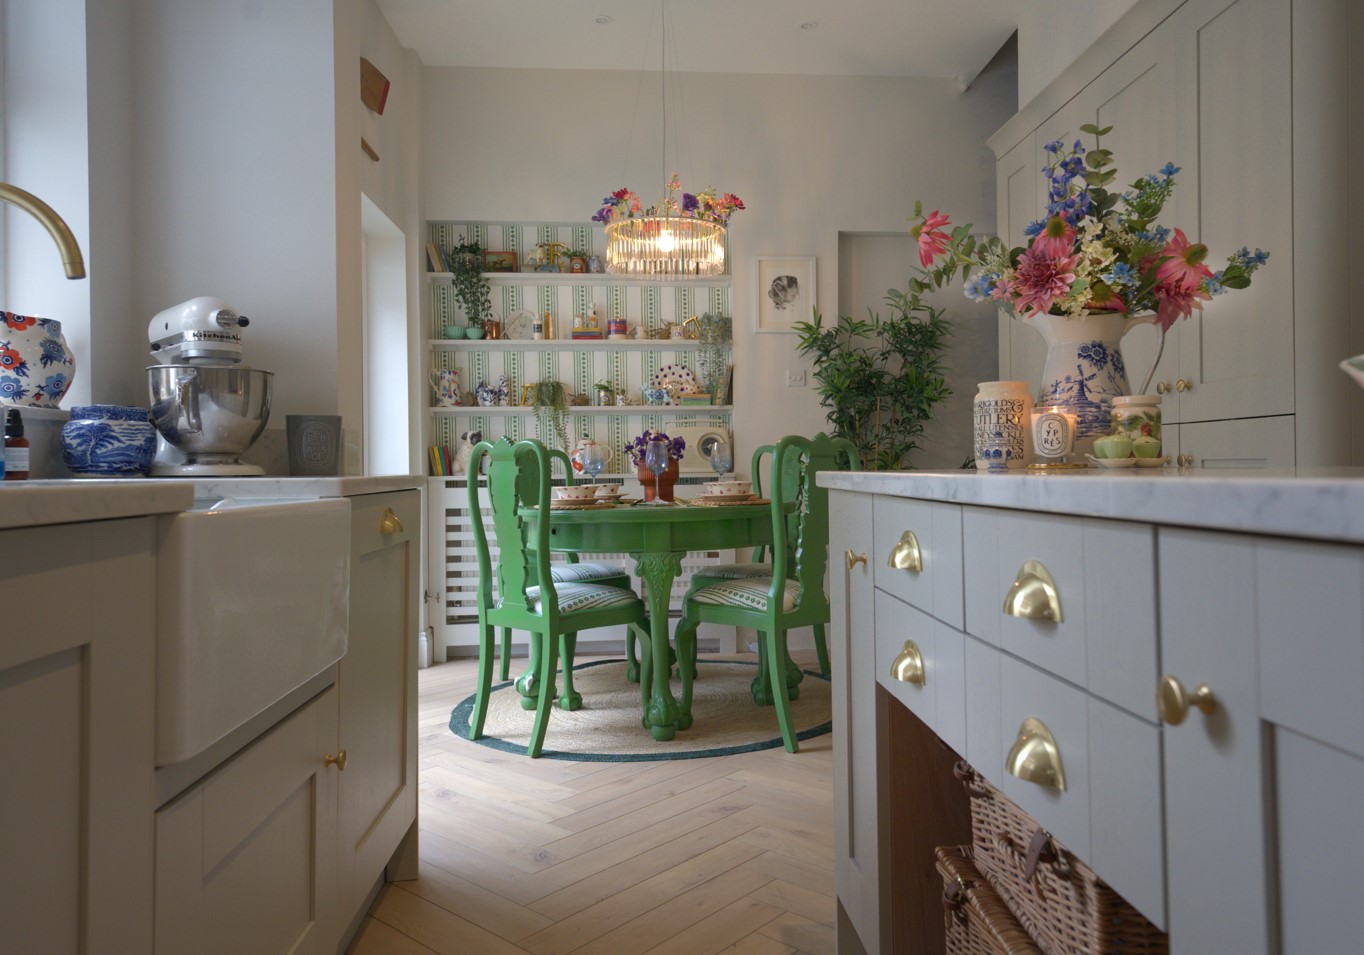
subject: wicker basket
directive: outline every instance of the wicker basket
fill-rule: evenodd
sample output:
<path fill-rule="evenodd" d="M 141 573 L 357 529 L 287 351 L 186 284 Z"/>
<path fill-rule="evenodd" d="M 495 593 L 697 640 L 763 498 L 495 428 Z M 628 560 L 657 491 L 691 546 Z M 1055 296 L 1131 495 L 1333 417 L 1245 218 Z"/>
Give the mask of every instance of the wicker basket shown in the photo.
<path fill-rule="evenodd" d="M 965 762 L 958 764 L 956 773 L 966 786 L 970 797 L 975 864 L 1046 955 L 1168 955 L 1168 938 L 1082 862 Z"/>
<path fill-rule="evenodd" d="M 937 847 L 937 869 L 944 882 L 943 902 L 946 926 L 946 955 L 1041 955 L 1041 951 L 1023 929 L 998 895 L 981 876 L 972 861 L 972 846 Z"/>

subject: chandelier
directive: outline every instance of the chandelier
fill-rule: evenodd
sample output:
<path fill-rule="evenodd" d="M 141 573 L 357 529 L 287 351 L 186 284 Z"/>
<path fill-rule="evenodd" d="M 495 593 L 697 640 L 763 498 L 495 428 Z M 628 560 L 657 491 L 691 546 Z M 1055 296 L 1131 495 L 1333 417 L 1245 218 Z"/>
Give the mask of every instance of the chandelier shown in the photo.
<path fill-rule="evenodd" d="M 727 222 L 733 211 L 744 208 L 742 201 L 732 194 L 719 195 L 711 188 L 694 194 L 682 191 L 676 172 L 667 179 L 665 197 L 656 205 L 645 208 L 636 194 L 624 187 L 605 198 L 594 220 L 605 224 L 607 271 L 614 274 L 674 277 L 719 275 L 725 272 Z M 663 135 L 662 156 L 665 168 L 667 160 L 668 106 L 667 100 L 668 0 L 660 0 L 663 42 L 661 69 Z"/>

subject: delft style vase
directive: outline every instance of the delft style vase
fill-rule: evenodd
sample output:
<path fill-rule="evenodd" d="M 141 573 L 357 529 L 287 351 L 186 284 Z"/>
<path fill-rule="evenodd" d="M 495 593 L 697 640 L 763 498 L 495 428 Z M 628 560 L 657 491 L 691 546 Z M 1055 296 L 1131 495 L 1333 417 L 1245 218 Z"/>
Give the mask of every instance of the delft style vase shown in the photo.
<path fill-rule="evenodd" d="M 144 476 L 150 471 L 156 448 L 156 432 L 147 409 L 109 405 L 93 405 L 73 407 L 70 420 L 61 429 L 61 443 L 63 459 L 72 474 L 95 477 Z"/>
<path fill-rule="evenodd" d="M 1111 398 L 1131 393 L 1119 345 L 1126 332 L 1137 325 L 1155 323 L 1154 313 L 1129 316 L 1119 313 L 1092 313 L 1085 317 L 1074 319 L 1058 315 L 1033 316 L 1024 320 L 1042 336 L 1047 345 L 1041 387 L 1036 399 L 1036 407 L 1057 407 L 1076 416 L 1075 455 L 1092 452 L 1093 440 L 1109 433 L 1112 413 Z"/>
<path fill-rule="evenodd" d="M 0 403 L 42 408 L 56 408 L 70 387 L 75 369 L 74 358 L 62 335 L 60 321 L 0 311 Z"/>

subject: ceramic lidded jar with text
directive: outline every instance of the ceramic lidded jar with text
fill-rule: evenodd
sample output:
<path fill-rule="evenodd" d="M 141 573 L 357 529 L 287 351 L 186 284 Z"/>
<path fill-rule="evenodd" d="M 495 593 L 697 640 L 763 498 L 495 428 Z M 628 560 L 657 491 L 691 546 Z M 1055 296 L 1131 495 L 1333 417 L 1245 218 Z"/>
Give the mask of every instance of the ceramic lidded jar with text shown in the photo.
<path fill-rule="evenodd" d="M 998 461 L 1002 458 L 1007 460 L 1009 469 L 1022 468 L 1031 461 L 1030 432 L 1033 401 L 1028 383 L 1021 381 L 980 382 L 973 404 L 973 446 L 978 470 L 987 470 L 994 461 L 998 470 Z M 987 449 L 991 452 L 988 457 L 985 453 Z M 1007 447 L 1007 458 L 1003 453 Z"/>

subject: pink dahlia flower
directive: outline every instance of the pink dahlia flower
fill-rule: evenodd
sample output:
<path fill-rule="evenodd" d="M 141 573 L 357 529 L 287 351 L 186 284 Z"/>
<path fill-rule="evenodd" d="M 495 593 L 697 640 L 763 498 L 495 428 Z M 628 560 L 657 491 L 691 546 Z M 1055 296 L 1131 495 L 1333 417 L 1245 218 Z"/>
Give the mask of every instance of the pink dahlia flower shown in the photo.
<path fill-rule="evenodd" d="M 1190 243 L 1184 232 L 1176 228 L 1172 237 L 1159 255 L 1165 259 L 1157 266 L 1156 278 L 1159 283 L 1176 286 L 1189 291 L 1199 287 L 1205 279 L 1212 277 L 1212 271 L 1204 264 L 1208 251 L 1206 245 L 1199 243 Z"/>
<path fill-rule="evenodd" d="M 1163 331 L 1168 332 L 1176 320 L 1189 317 L 1194 309 L 1202 310 L 1202 302 L 1211 300 L 1211 294 L 1196 285 L 1192 289 L 1163 283 L 1155 286 L 1153 292 L 1157 300 L 1157 321 Z"/>
<path fill-rule="evenodd" d="M 910 229 L 912 237 L 917 238 L 921 265 L 926 268 L 930 267 L 935 257 L 946 251 L 951 237 L 941 229 L 950 225 L 950 217 L 935 210 L 922 222 Z"/>
<path fill-rule="evenodd" d="M 1015 296 L 1014 307 L 1019 316 L 1028 317 L 1032 314 L 1045 314 L 1049 312 L 1054 302 L 1067 294 L 1075 279 L 1074 269 L 1079 256 L 1055 257 L 1044 255 L 1034 243 L 1019 259 L 1012 291 Z"/>

